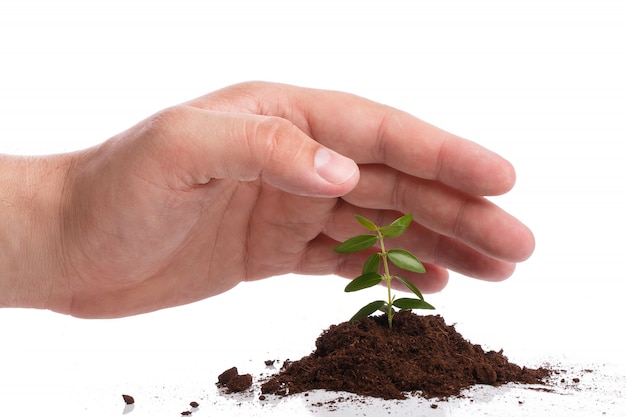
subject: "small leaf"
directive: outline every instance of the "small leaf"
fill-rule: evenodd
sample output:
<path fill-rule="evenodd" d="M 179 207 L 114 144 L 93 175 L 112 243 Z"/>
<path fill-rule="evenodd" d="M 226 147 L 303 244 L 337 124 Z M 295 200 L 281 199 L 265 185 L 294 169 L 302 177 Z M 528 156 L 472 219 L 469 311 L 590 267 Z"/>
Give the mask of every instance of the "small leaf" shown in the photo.
<path fill-rule="evenodd" d="M 374 286 L 378 284 L 383 280 L 382 276 L 377 273 L 369 273 L 360 276 L 351 281 L 345 288 L 345 292 L 352 292 L 367 288 Z"/>
<path fill-rule="evenodd" d="M 378 237 L 374 235 L 358 235 L 347 240 L 334 248 L 333 250 L 338 253 L 351 253 L 370 248 L 372 246 L 378 241 Z"/>
<path fill-rule="evenodd" d="M 373 273 L 377 273 L 379 269 L 380 263 L 380 257 L 379 253 L 375 253 L 370 256 L 369 256 L 365 262 L 362 270 L 362 274 Z"/>
<path fill-rule="evenodd" d="M 350 320 L 350 322 L 354 322 L 366 317 L 383 307 L 386 303 L 382 300 L 378 300 L 368 304 L 359 310 Z"/>
<path fill-rule="evenodd" d="M 406 279 L 402 277 L 398 276 L 393 276 L 401 282 L 415 294 L 420 300 L 424 300 L 424 298 L 421 292 L 420 291 L 413 283 Z"/>
<path fill-rule="evenodd" d="M 378 228 L 375 223 L 361 216 L 357 215 L 355 217 L 357 221 L 367 229 L 371 231 L 376 231 Z"/>
<path fill-rule="evenodd" d="M 393 305 L 401 309 L 436 309 L 432 305 L 428 303 L 423 300 L 410 298 L 402 298 L 396 299 L 393 303 Z"/>
<path fill-rule="evenodd" d="M 395 237 L 399 236 L 405 232 L 411 224 L 412 220 L 412 214 L 410 213 L 395 219 L 389 226 L 380 227 L 381 234 L 385 237 Z"/>
<path fill-rule="evenodd" d="M 393 264 L 402 269 L 414 272 L 421 273 L 427 272 L 424 266 L 414 255 L 407 251 L 400 249 L 393 249 L 389 250 L 387 254 L 389 259 Z"/>
<path fill-rule="evenodd" d="M 401 226 L 394 226 L 388 225 L 390 226 L 384 226 L 379 228 L 380 233 L 385 237 L 392 237 L 390 238 L 396 237 L 401 235 L 404 231 Z"/>

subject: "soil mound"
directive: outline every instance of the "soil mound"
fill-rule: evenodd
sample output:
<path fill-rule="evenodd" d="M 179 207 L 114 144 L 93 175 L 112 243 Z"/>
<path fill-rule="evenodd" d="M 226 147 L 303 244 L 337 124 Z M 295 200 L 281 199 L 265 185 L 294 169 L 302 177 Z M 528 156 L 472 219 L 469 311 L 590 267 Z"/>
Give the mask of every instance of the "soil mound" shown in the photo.
<path fill-rule="evenodd" d="M 332 326 L 321 334 L 316 342 L 316 350 L 300 360 L 286 363 L 282 370 L 263 384 L 261 389 L 264 394 L 288 395 L 316 389 L 352 392 L 360 395 L 390 399 L 405 399 L 407 393 L 419 391 L 425 398 L 457 396 L 465 389 L 476 384 L 499 385 L 510 382 L 530 384 L 542 383 L 551 372 L 545 368 L 531 369 L 511 363 L 502 353 L 493 351 L 485 352 L 481 346 L 468 342 L 455 330 L 454 326 L 447 325 L 439 315 L 418 316 L 410 311 L 399 311 L 394 318 L 393 329 L 388 328 L 386 315 L 365 318 L 357 323 L 343 323 Z"/>

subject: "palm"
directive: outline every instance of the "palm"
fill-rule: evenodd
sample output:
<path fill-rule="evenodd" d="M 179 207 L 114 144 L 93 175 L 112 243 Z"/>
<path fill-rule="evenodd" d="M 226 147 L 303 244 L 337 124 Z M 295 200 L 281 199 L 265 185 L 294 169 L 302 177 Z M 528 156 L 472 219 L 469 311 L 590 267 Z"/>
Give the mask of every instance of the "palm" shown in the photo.
<path fill-rule="evenodd" d="M 134 304 L 143 309 L 147 300 L 156 307 L 172 306 L 198 300 L 228 290 L 243 280 L 250 280 L 297 271 L 305 265 L 307 271 L 331 273 L 333 268 L 324 259 L 303 261 L 316 239 L 337 200 L 301 197 L 282 192 L 260 181 L 248 182 L 221 180 L 193 189 L 174 190 L 146 184 L 142 178 L 127 178 L 108 182 L 110 190 L 90 181 L 82 185 L 81 200 L 84 211 L 73 213 L 72 231 L 74 247 L 70 261 L 84 285 L 74 302 L 75 315 L 91 314 L 81 310 L 96 308 L 99 314 L 113 314 L 121 308 L 131 309 Z M 107 200 L 106 195 L 119 195 L 116 200 Z M 329 255 L 333 256 L 329 239 L 327 244 Z M 137 189 L 142 189 L 142 194 L 131 193 Z M 114 171 L 125 172 L 119 166 Z"/>

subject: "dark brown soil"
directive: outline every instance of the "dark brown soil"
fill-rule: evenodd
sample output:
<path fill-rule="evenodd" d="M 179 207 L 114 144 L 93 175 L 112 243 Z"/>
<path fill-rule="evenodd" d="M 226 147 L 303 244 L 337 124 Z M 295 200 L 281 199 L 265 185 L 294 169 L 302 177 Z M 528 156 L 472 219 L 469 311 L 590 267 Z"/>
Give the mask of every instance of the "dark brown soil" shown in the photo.
<path fill-rule="evenodd" d="M 239 375 L 238 370 L 235 366 L 231 368 L 226 370 L 221 374 L 218 377 L 218 385 L 224 386 L 233 378 Z"/>
<path fill-rule="evenodd" d="M 316 350 L 309 355 L 297 361 L 287 363 L 279 373 L 265 382 L 261 388 L 263 394 L 289 395 L 316 389 L 352 392 L 360 395 L 390 399 L 405 399 L 407 393 L 420 392 L 425 398 L 457 396 L 466 388 L 478 384 L 499 385 L 510 382 L 529 384 L 542 383 L 552 372 L 545 368 L 531 369 L 513 364 L 501 352 L 484 352 L 481 346 L 466 341 L 452 326 L 447 325 L 439 315 L 418 316 L 409 311 L 400 311 L 394 318 L 392 331 L 388 328 L 386 316 L 368 317 L 357 323 L 344 323 L 332 326 L 321 334 L 316 343 Z"/>
<path fill-rule="evenodd" d="M 127 405 L 131 405 L 134 404 L 135 401 L 133 397 L 129 395 L 125 394 L 122 394 L 122 397 L 124 401 Z"/>
<path fill-rule="evenodd" d="M 249 374 L 239 374 L 236 367 L 232 367 L 224 372 L 218 376 L 218 385 L 224 387 L 228 388 L 229 391 L 234 392 L 240 392 L 245 390 L 251 387 L 252 383 L 252 376 Z"/>

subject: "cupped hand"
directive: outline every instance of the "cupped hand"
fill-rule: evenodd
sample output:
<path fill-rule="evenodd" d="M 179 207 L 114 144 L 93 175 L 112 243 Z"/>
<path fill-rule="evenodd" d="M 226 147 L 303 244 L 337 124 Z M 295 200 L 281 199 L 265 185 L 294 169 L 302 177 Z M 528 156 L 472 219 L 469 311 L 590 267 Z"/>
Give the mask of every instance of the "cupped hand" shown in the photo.
<path fill-rule="evenodd" d="M 136 314 L 196 301 L 226 291 L 239 283 L 287 273 L 358 276 L 365 254 L 339 255 L 331 250 L 339 242 L 361 231 L 353 216 L 358 213 L 381 224 L 392 220 L 402 213 L 413 212 L 414 224 L 398 243 L 425 261 L 427 274 L 407 274 L 425 293 L 441 290 L 447 283 L 449 269 L 484 280 L 502 280 L 512 273 L 516 263 L 529 257 L 534 248 L 533 235 L 523 224 L 483 197 L 507 192 L 514 185 L 515 173 L 510 163 L 485 148 L 441 130 L 399 110 L 345 93 L 300 88 L 281 84 L 250 82 L 230 87 L 162 111 L 96 147 L 75 154 L 64 186 L 60 243 L 65 288 L 64 296 L 50 301 L 50 309 L 82 317 L 114 317 Z"/>

